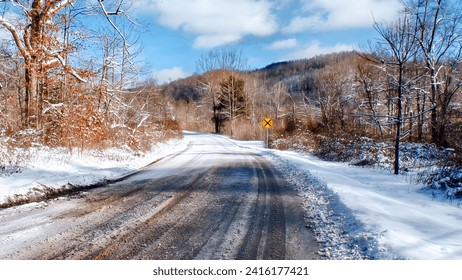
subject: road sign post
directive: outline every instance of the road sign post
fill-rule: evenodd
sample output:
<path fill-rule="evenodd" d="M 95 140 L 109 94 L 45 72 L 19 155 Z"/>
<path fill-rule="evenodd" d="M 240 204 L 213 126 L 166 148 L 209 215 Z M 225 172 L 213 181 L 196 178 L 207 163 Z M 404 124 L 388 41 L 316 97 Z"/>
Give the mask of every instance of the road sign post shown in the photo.
<path fill-rule="evenodd" d="M 263 128 L 267 129 L 266 130 L 266 148 L 269 148 L 269 130 L 273 125 L 273 120 L 270 118 L 265 118 L 264 120 L 263 118 L 262 124 Z"/>

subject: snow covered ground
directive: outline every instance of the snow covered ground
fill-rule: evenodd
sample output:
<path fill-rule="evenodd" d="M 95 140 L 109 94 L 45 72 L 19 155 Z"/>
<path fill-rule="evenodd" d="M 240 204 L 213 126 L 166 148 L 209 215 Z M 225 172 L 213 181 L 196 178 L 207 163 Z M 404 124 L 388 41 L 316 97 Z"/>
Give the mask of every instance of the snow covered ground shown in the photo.
<path fill-rule="evenodd" d="M 459 202 L 438 201 L 433 199 L 431 195 L 421 191 L 423 186 L 407 182 L 405 177 L 392 175 L 384 171 L 350 166 L 342 163 L 326 162 L 310 156 L 287 152 L 274 151 L 273 156 L 285 172 L 298 187 L 306 198 L 307 203 L 314 203 L 318 205 L 307 205 L 310 214 L 314 219 L 327 257 L 336 259 L 343 258 L 392 259 L 462 260 L 462 210 Z"/>
<path fill-rule="evenodd" d="M 89 150 L 81 152 L 76 150 L 71 153 L 68 149 L 38 147 L 31 150 L 20 152 L 21 156 L 27 158 L 27 163 L 20 166 L 20 172 L 14 172 L 8 175 L 0 173 L 0 206 L 13 203 L 18 201 L 39 198 L 56 189 L 65 188 L 70 189 L 74 187 L 90 185 L 107 180 L 115 179 L 133 172 L 165 156 L 185 149 L 188 141 L 184 140 L 173 139 L 164 143 L 156 144 L 152 147 L 151 151 L 144 154 L 135 155 L 129 149 Z"/>
<path fill-rule="evenodd" d="M 452 201 L 438 200 L 430 194 L 421 191 L 423 186 L 410 183 L 406 177 L 392 175 L 385 171 L 375 169 L 356 167 L 340 163 L 325 162 L 314 157 L 293 152 L 263 149 L 263 142 L 245 142 L 229 140 L 246 150 L 262 153 L 277 166 L 289 182 L 295 185 L 305 199 L 307 225 L 313 227 L 322 246 L 321 254 L 330 259 L 395 259 L 462 260 L 462 212 L 460 201 Z M 59 188 L 69 184 L 74 185 L 91 184 L 106 179 L 113 179 L 130 173 L 161 157 L 185 149 L 197 134 L 186 133 L 184 139 L 171 141 L 155 147 L 152 152 L 138 157 L 119 151 L 95 155 L 90 152 L 83 154 L 74 154 L 63 159 L 63 155 L 53 151 L 43 150 L 19 173 L 0 178 L 0 203 L 4 203 L 22 196 L 37 196 L 47 188 Z M 211 134 L 210 137 L 224 137 Z"/>

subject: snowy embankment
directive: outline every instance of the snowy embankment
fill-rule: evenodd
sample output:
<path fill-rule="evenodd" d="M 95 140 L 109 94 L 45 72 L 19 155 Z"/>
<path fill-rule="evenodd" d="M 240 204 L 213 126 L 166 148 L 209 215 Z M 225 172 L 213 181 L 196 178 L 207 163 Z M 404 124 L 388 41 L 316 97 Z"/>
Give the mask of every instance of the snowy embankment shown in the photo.
<path fill-rule="evenodd" d="M 27 151 L 27 162 L 18 167 L 18 171 L 0 176 L 0 208 L 22 203 L 39 200 L 51 195 L 65 191 L 71 191 L 82 186 L 88 186 L 119 178 L 134 172 L 147 165 L 161 158 L 186 148 L 187 140 L 172 139 L 166 142 L 153 145 L 150 152 L 135 155 L 128 149 L 86 150 L 82 151 L 56 148 L 37 147 Z"/>
<path fill-rule="evenodd" d="M 406 177 L 393 175 L 386 171 L 352 166 L 342 163 L 326 162 L 311 156 L 290 152 L 274 151 L 269 154 L 292 183 L 296 185 L 305 198 L 308 214 L 315 223 L 314 227 L 323 248 L 323 252 L 327 258 L 338 259 L 414 259 L 441 260 L 462 259 L 462 211 L 460 201 L 436 200 L 429 194 L 422 191 L 424 186 L 408 182 Z"/>

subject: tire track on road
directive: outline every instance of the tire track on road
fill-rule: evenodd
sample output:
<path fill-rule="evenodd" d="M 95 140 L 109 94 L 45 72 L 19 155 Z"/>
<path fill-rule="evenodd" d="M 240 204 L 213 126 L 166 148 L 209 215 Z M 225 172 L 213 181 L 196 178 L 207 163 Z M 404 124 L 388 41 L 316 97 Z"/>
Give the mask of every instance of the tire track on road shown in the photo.
<path fill-rule="evenodd" d="M 251 223 L 238 254 L 237 259 L 285 259 L 285 223 L 284 206 L 281 199 L 279 187 L 269 166 L 258 156 L 254 156 L 254 162 L 256 166 L 258 182 L 258 195 L 251 211 L 251 221 L 256 221 Z"/>

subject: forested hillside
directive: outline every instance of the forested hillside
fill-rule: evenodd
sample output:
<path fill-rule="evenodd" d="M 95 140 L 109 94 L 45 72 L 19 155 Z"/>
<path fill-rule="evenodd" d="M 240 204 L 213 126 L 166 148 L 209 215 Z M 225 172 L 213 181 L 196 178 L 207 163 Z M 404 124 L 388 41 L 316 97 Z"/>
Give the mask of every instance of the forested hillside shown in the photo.
<path fill-rule="evenodd" d="M 262 69 L 251 71 L 214 71 L 173 82 L 157 89 L 167 97 L 175 100 L 175 117 L 183 126 L 214 133 L 213 121 L 214 101 L 227 110 L 223 123 L 224 133 L 230 134 L 234 126 L 233 136 L 239 138 L 256 138 L 263 129 L 259 126 L 263 116 L 271 117 L 276 121 L 273 136 L 277 137 L 303 131 L 333 139 L 340 137 L 355 139 L 366 137 L 382 141 L 394 140 L 396 132 L 396 114 L 397 108 L 394 84 L 387 71 L 393 70 L 378 57 L 368 57 L 365 53 L 348 52 L 326 55 L 304 60 L 275 63 Z M 444 120 L 438 120 L 439 135 L 434 139 L 432 133 L 431 117 L 433 103 L 429 93 L 430 83 L 425 84 L 425 75 L 422 65 L 413 64 L 412 74 L 423 71 L 417 79 L 421 84 L 408 84 L 409 89 L 402 98 L 401 139 L 407 142 L 434 143 L 439 146 L 461 150 L 461 144 L 458 137 L 461 127 L 461 97 L 454 93 L 447 106 L 441 102 L 437 111 L 445 111 Z M 243 81 L 243 87 L 229 90 L 230 76 Z M 453 75 L 452 85 L 441 90 L 453 90 L 457 93 L 459 84 Z M 232 125 L 230 117 L 233 112 L 234 116 Z M 228 108 L 233 101 L 234 109 Z M 211 84 L 215 89 L 207 88 Z M 442 99 L 445 92 L 441 92 Z"/>

